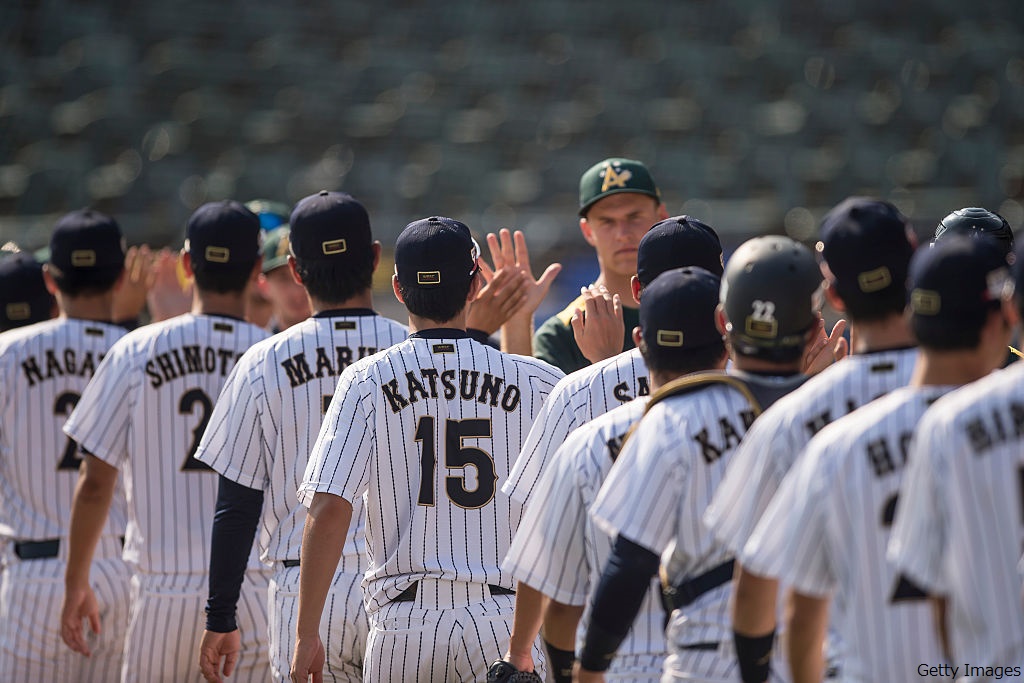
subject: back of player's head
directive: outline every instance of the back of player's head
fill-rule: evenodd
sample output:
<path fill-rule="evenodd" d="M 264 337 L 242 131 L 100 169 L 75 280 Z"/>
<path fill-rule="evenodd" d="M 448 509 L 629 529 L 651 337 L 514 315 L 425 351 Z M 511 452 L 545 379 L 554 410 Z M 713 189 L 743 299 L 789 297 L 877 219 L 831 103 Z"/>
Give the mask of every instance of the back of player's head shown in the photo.
<path fill-rule="evenodd" d="M 720 277 L 700 267 L 684 267 L 665 271 L 656 277 L 645 289 L 640 305 L 639 318 L 642 342 L 641 351 L 650 370 L 678 374 L 711 368 L 725 353 L 724 340 L 715 323 L 715 315 L 721 283 Z"/>
<path fill-rule="evenodd" d="M 434 216 L 409 223 L 398 237 L 395 248 L 395 273 L 407 308 L 415 315 L 434 321 L 452 320 L 464 307 L 474 278 L 479 271 L 480 250 L 467 225 L 451 218 Z"/>
<path fill-rule="evenodd" d="M 891 203 L 867 197 L 849 197 L 837 205 L 823 218 L 821 226 L 821 241 L 817 244 L 822 257 L 833 278 L 830 284 L 843 301 L 849 318 L 855 321 L 871 321 L 902 314 L 906 301 L 905 283 L 910 259 L 916 247 L 916 239 L 906 218 Z"/>
<path fill-rule="evenodd" d="M 0 257 L 0 332 L 49 319 L 54 303 L 54 299 L 47 290 L 43 276 L 42 265 L 29 252 L 18 252 Z"/>
<path fill-rule="evenodd" d="M 637 257 L 637 276 L 642 287 L 647 287 L 654 279 L 667 270 L 689 266 L 702 268 L 720 277 L 724 268 L 721 243 L 717 234 L 711 227 L 691 216 L 681 215 L 660 221 L 647 232 L 639 243 Z"/>
<path fill-rule="evenodd" d="M 305 287 L 314 298 L 327 302 L 343 302 L 371 287 L 375 256 L 370 219 L 364 206 L 348 194 L 323 190 L 299 201 L 290 215 L 290 249 L 296 260 L 296 267 Z"/>
<path fill-rule="evenodd" d="M 204 204 L 197 209 L 188 220 L 185 248 L 189 254 L 197 288 L 203 291 L 222 293 L 240 292 L 245 290 L 252 270 L 260 253 L 261 229 L 258 217 L 239 202 L 232 200 L 223 200 Z"/>
<path fill-rule="evenodd" d="M 952 212 L 943 219 L 936 228 L 932 242 L 933 246 L 942 239 L 954 235 L 962 235 L 970 237 L 977 237 L 984 236 L 997 241 L 1005 254 L 1010 255 L 1014 250 L 1014 239 L 1013 232 L 1009 224 L 1001 215 L 983 208 L 973 207 L 967 207 Z"/>
<path fill-rule="evenodd" d="M 921 346 L 938 350 L 969 349 L 978 346 L 981 331 L 992 311 L 998 311 L 1003 301 L 1012 296 L 1014 289 L 1008 261 L 1002 249 L 994 240 L 969 238 L 964 236 L 951 236 L 936 243 L 932 248 L 919 250 L 912 259 L 908 283 L 912 331 Z"/>
<path fill-rule="evenodd" d="M 809 330 L 818 324 L 823 298 L 821 272 L 811 251 L 791 238 L 779 236 L 763 236 L 748 240 L 735 251 L 726 264 L 721 286 L 720 299 L 726 319 L 726 327 L 735 354 L 777 362 L 792 362 L 802 355 Z"/>
<path fill-rule="evenodd" d="M 648 196 L 660 204 L 660 192 L 646 166 L 640 161 L 622 158 L 608 158 L 589 168 L 581 177 L 579 187 L 580 204 L 578 214 L 584 218 L 595 203 L 608 196 L 621 193 L 636 193 Z"/>
<path fill-rule="evenodd" d="M 70 212 L 59 219 L 51 236 L 49 247 L 49 271 L 61 292 L 69 296 L 75 296 L 102 293 L 111 289 L 124 269 L 125 241 L 119 226 L 113 218 L 92 209 L 87 208 Z"/>

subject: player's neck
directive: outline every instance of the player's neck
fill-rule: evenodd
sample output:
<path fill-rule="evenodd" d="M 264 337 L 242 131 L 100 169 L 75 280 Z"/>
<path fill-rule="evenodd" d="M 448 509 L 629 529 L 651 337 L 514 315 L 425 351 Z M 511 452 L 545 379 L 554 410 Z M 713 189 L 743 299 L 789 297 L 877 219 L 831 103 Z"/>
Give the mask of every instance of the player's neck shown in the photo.
<path fill-rule="evenodd" d="M 462 330 L 466 330 L 466 313 L 464 308 L 456 317 L 448 321 L 435 321 L 409 313 L 408 318 L 408 328 L 409 333 L 419 332 L 425 330 L 442 328 Z"/>
<path fill-rule="evenodd" d="M 866 322 L 856 321 L 852 323 L 851 336 L 853 343 L 852 353 L 865 353 L 888 349 L 906 348 L 916 346 L 916 342 L 913 337 L 905 318 L 901 315 L 896 315 L 877 321 L 870 321 Z"/>
<path fill-rule="evenodd" d="M 638 305 L 633 297 L 631 285 L 631 281 L 632 275 L 621 276 L 602 271 L 594 283 L 596 285 L 604 285 L 612 295 L 618 294 L 624 307 L 636 308 Z"/>
<path fill-rule="evenodd" d="M 802 360 L 800 359 L 790 363 L 782 363 L 773 361 L 769 361 L 739 354 L 734 354 L 733 359 L 733 368 L 752 373 L 785 376 L 796 374 L 802 372 Z"/>
<path fill-rule="evenodd" d="M 220 315 L 244 319 L 246 310 L 245 299 L 245 294 L 241 292 L 221 293 L 200 290 L 196 288 L 193 299 L 192 313 L 196 315 Z"/>
<path fill-rule="evenodd" d="M 991 360 L 982 352 L 976 349 L 941 351 L 921 348 L 909 384 L 916 387 L 929 386 L 958 386 L 970 383 L 985 376 L 995 369 Z"/>
<path fill-rule="evenodd" d="M 111 322 L 113 318 L 113 291 L 99 295 L 68 297 L 59 293 L 57 297 L 62 317 L 99 322 Z"/>
<path fill-rule="evenodd" d="M 370 290 L 365 290 L 364 292 L 357 294 L 342 302 L 329 302 L 310 296 L 311 308 L 312 314 L 315 315 L 327 310 L 350 309 L 373 309 L 373 298 Z"/>

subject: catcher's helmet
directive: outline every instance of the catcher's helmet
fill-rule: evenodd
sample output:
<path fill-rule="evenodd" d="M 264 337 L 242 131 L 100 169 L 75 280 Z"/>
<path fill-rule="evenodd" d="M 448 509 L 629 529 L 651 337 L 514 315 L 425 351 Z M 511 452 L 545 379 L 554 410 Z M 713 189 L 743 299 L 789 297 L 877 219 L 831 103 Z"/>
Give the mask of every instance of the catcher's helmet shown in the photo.
<path fill-rule="evenodd" d="M 1013 232 L 1007 221 L 1000 215 L 983 208 L 969 207 L 957 210 L 949 214 L 940 222 L 935 231 L 932 245 L 941 238 L 949 235 L 958 234 L 973 237 L 980 235 L 986 235 L 996 240 L 1007 255 L 1013 252 L 1014 246 Z"/>
<path fill-rule="evenodd" d="M 751 239 L 740 246 L 726 264 L 721 287 L 720 296 L 734 349 L 739 353 L 749 356 L 773 356 L 788 355 L 803 348 L 807 330 L 818 323 L 820 309 L 823 303 L 822 275 L 813 253 L 800 243 L 783 236 L 765 236 Z"/>

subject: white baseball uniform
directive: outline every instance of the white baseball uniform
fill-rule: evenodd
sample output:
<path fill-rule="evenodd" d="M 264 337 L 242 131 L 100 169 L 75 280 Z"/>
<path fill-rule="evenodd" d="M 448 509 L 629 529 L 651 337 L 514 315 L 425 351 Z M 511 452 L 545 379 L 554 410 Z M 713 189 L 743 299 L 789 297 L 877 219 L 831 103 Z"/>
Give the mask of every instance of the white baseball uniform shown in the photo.
<path fill-rule="evenodd" d="M 574 430 L 558 449 L 533 493 L 533 502 L 527 507 L 502 567 L 516 578 L 558 602 L 569 605 L 587 605 L 588 592 L 600 582 L 601 573 L 610 556 L 614 539 L 594 525 L 587 512 L 613 465 L 627 431 L 643 414 L 647 401 L 642 398 L 623 405 Z M 667 652 L 664 628 L 665 614 L 660 602 L 661 582 L 655 578 L 634 623 L 605 676 L 609 680 L 658 681 Z M 579 650 L 589 619 L 589 605 L 581 619 L 577 642 Z"/>
<path fill-rule="evenodd" d="M 502 486 L 502 492 L 523 505 L 533 497 L 532 493 L 555 452 L 572 430 L 636 397 L 649 395 L 650 387 L 646 365 L 638 349 L 632 349 L 567 375 L 556 386 L 542 408 L 524 443 L 521 455 L 516 460 L 508 479 Z"/>
<path fill-rule="evenodd" d="M 87 451 L 123 472 L 128 504 L 128 522 L 124 556 L 134 569 L 131 609 L 122 679 L 123 683 L 138 681 L 202 681 L 195 658 L 203 631 L 209 560 L 209 544 L 218 487 L 216 472 L 193 458 L 213 408 L 214 402 L 239 356 L 268 333 L 252 324 L 225 316 L 187 314 L 131 332 L 111 348 L 63 429 Z M 239 617 L 243 651 L 233 679 L 266 681 L 269 676 L 266 629 L 267 573 L 253 552 L 242 593 Z"/>
<path fill-rule="evenodd" d="M 508 643 L 512 616 L 512 576 L 500 568 L 521 515 L 521 506 L 496 493 L 498 483 L 505 478 L 543 401 L 563 373 L 536 359 L 502 353 L 472 340 L 463 331 L 429 330 L 412 334 L 408 340 L 351 366 L 343 372 L 310 459 L 298 497 L 308 507 L 315 492 L 327 492 L 353 502 L 366 493 L 367 538 L 370 566 L 364 583 L 371 625 L 364 671 L 367 681 L 482 680 L 490 662 L 502 655 Z M 543 661 L 540 649 L 536 647 L 535 662 Z"/>
<path fill-rule="evenodd" d="M 1021 604 L 1021 577 L 1017 569 L 1024 540 L 1024 364 L 1018 362 L 947 395 L 932 406 L 919 423 L 910 452 L 888 554 L 897 567 L 931 593 L 947 596 L 947 620 L 958 681 L 987 681 L 999 678 L 994 667 L 1001 667 L 1004 680 L 1020 680 L 1024 671 L 1024 609 Z"/>
<path fill-rule="evenodd" d="M 407 328 L 370 310 L 327 310 L 251 347 L 236 364 L 215 407 L 195 457 L 230 480 L 265 492 L 258 541 L 261 560 L 275 569 L 271 579 L 269 607 L 271 670 L 275 681 L 288 679 L 294 646 L 300 566 L 298 562 L 306 512 L 295 496 L 340 373 L 350 364 L 407 338 Z M 360 584 L 367 565 L 364 531 L 365 519 L 361 497 L 353 501 L 352 531 L 346 541 L 321 623 L 321 636 L 328 654 L 323 676 L 329 681 L 360 681 L 368 627 Z"/>
<path fill-rule="evenodd" d="M 0 584 L 0 681 L 108 681 L 116 679 L 121 665 L 124 633 L 127 627 L 129 568 L 120 557 L 125 526 L 124 491 L 118 487 L 97 549 L 91 580 L 104 628 L 97 638 L 86 628 L 93 656 L 86 658 L 64 646 L 60 633 L 68 527 L 80 460 L 77 445 L 60 430 L 110 346 L 126 332 L 112 324 L 62 317 L 0 334 L 0 537 L 4 542 L 4 570 Z"/>
<path fill-rule="evenodd" d="M 780 578 L 800 594 L 834 600 L 830 621 L 845 645 L 840 680 L 852 682 L 917 680 L 921 664 L 945 661 L 932 624 L 932 609 L 925 595 L 907 581 L 884 558 L 913 429 L 928 406 L 952 387 L 902 387 L 823 428 L 809 443 L 786 477 L 741 554 L 741 563 L 755 574 Z"/>
<path fill-rule="evenodd" d="M 602 487 L 590 511 L 597 525 L 613 538 L 620 535 L 662 557 L 662 569 L 673 586 L 702 575 L 731 561 L 731 551 L 716 541 L 701 523 L 701 516 L 722 478 L 726 467 L 756 414 L 747 399 L 733 387 L 713 384 L 690 392 L 670 397 L 651 407 L 629 439 Z M 736 658 L 731 653 L 731 624 L 728 605 L 732 582 L 727 580 L 698 596 L 687 608 L 673 610 L 666 635 L 670 656 L 665 660 L 663 680 L 733 681 L 736 676 Z"/>

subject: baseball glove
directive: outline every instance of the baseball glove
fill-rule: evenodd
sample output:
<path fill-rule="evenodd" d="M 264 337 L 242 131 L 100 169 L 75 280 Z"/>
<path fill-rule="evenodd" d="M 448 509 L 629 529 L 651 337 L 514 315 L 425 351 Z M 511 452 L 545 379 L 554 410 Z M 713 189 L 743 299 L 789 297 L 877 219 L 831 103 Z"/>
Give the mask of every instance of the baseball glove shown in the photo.
<path fill-rule="evenodd" d="M 494 661 L 488 670 L 486 678 L 486 683 L 543 683 L 543 679 L 535 672 L 518 671 L 512 664 L 501 659 Z"/>

